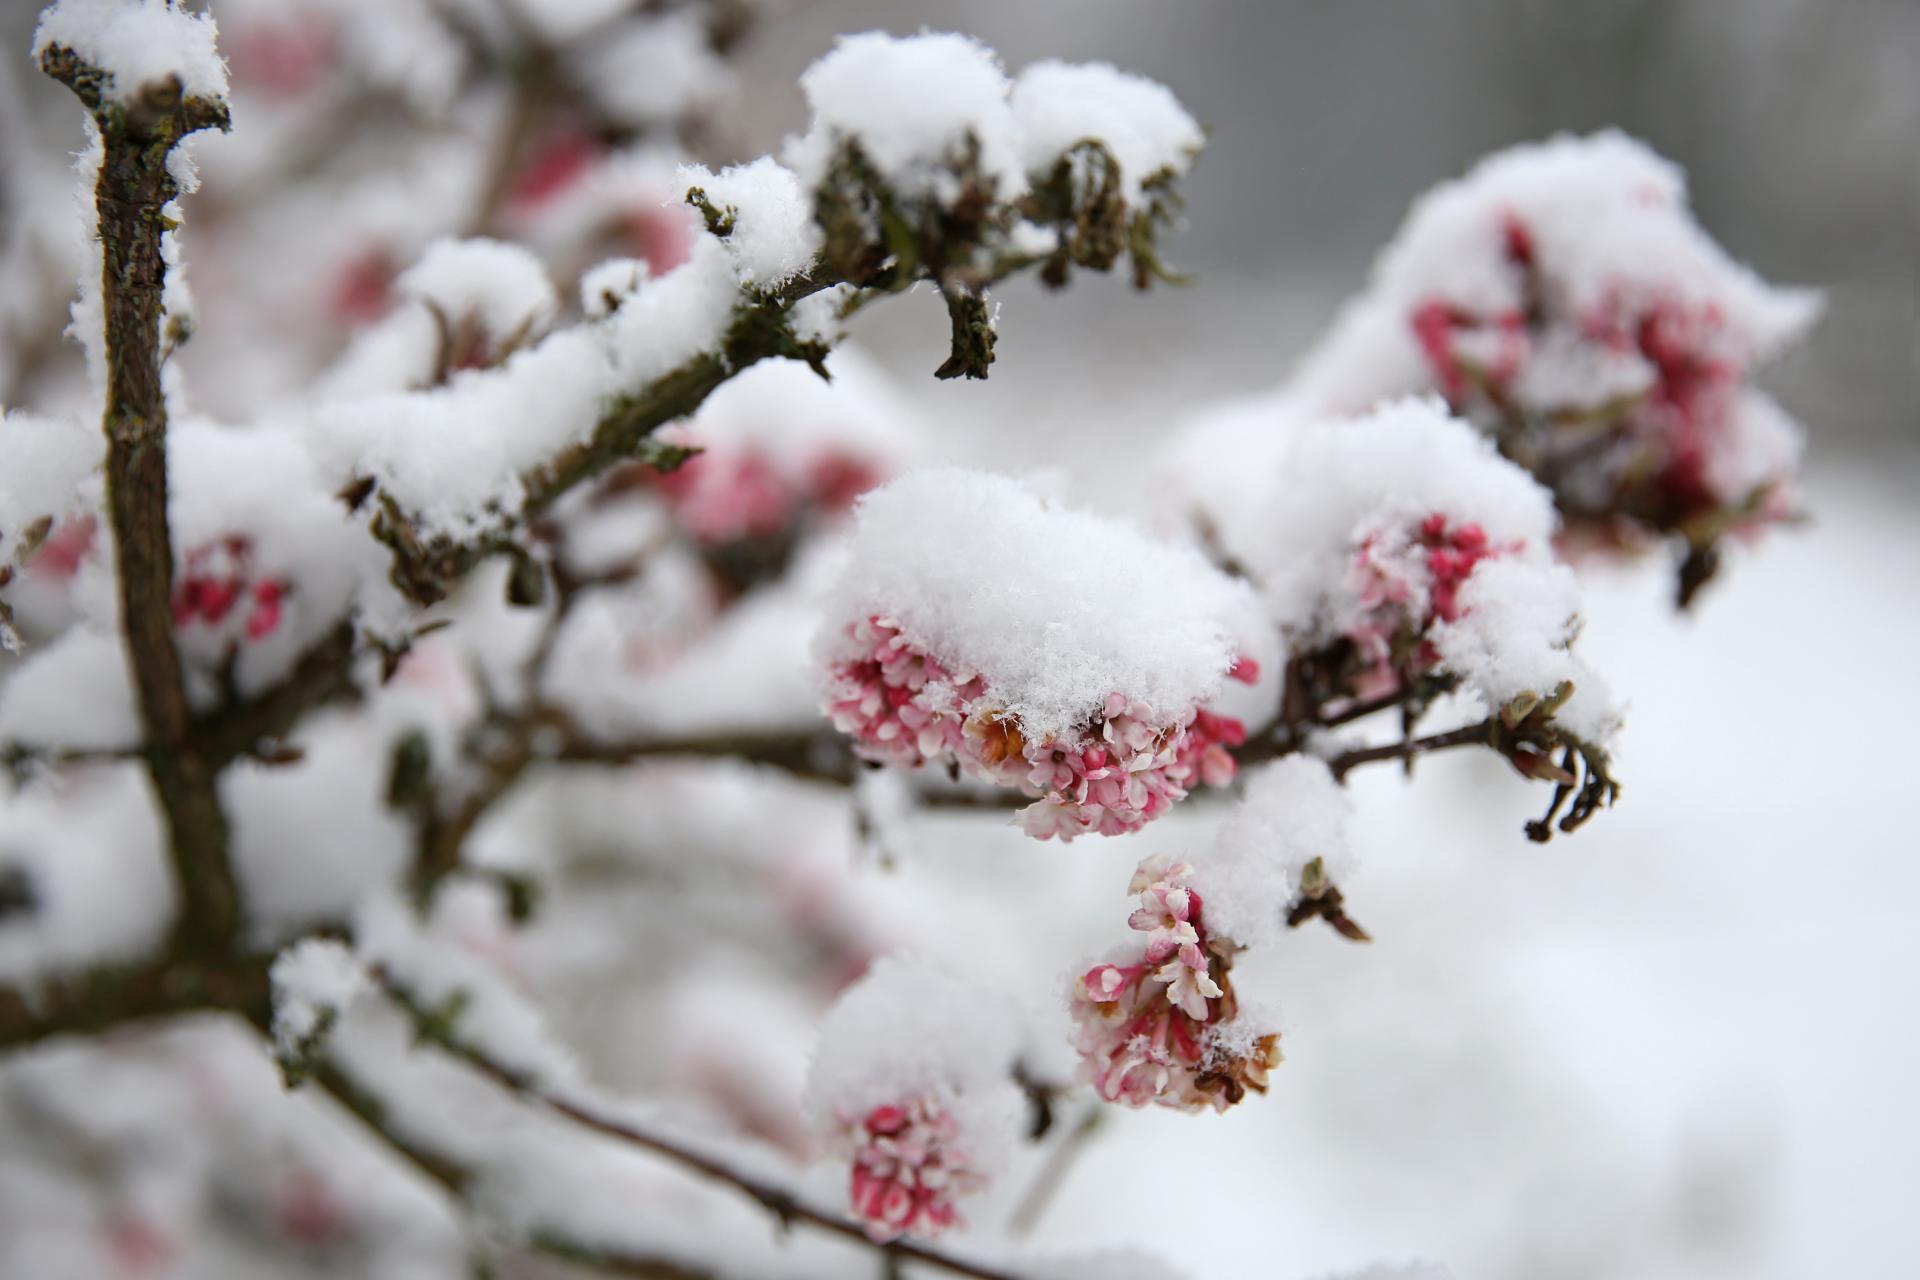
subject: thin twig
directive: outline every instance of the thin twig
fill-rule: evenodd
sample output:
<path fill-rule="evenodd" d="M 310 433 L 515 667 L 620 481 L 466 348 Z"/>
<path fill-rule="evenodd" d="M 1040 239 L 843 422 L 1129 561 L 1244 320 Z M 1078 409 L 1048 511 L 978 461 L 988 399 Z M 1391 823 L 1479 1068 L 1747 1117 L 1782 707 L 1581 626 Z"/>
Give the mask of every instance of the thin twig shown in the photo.
<path fill-rule="evenodd" d="M 1009 1231 L 1016 1236 L 1025 1236 L 1031 1233 L 1065 1182 L 1075 1162 L 1086 1151 L 1090 1140 L 1101 1124 L 1103 1112 L 1098 1103 L 1088 1106 L 1071 1129 L 1056 1142 L 1009 1222 Z"/>
<path fill-rule="evenodd" d="M 1023 1280 L 1016 1272 L 965 1259 L 904 1238 L 885 1242 L 874 1241 L 862 1225 L 848 1218 L 807 1204 L 793 1190 L 734 1168 L 718 1158 L 668 1136 L 604 1114 L 591 1107 L 554 1094 L 526 1075 L 494 1060 L 481 1047 L 454 1034 L 437 1013 L 420 1002 L 388 973 L 375 973 L 385 990 L 419 1025 L 433 1044 L 506 1090 L 585 1129 L 657 1155 L 697 1175 L 728 1185 L 762 1206 L 784 1224 L 801 1223 L 856 1242 L 896 1258 L 916 1262 L 976 1280 Z"/>
<path fill-rule="evenodd" d="M 1368 748 L 1360 748 L 1341 753 L 1327 762 L 1335 778 L 1343 778 L 1352 769 L 1364 764 L 1392 760 L 1410 760 L 1418 756 L 1458 747 L 1490 744 L 1493 721 L 1489 718 L 1455 730 Z"/>

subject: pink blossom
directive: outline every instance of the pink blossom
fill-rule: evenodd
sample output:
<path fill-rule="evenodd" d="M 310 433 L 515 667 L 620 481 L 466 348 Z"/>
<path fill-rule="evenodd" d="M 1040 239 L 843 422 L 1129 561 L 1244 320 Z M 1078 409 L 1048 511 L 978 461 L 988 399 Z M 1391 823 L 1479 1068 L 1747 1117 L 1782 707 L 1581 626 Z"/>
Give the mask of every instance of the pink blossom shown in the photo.
<path fill-rule="evenodd" d="M 1240 1100 L 1248 1089 L 1264 1092 L 1268 1070 L 1280 1060 L 1277 1035 L 1223 1039 L 1218 1031 L 1237 1017 L 1237 1005 L 1226 975 L 1233 945 L 1207 936 L 1200 897 L 1188 884 L 1192 866 L 1157 856 L 1142 862 L 1130 886 L 1141 902 L 1128 922 L 1145 940 L 1125 947 L 1123 957 L 1095 965 L 1083 974 L 1073 995 L 1074 1045 L 1080 1054 L 1082 1074 L 1104 1100 L 1136 1107 L 1154 1104 L 1189 1110 L 1224 1110 Z"/>
<path fill-rule="evenodd" d="M 896 620 L 877 616 L 849 625 L 844 655 L 832 668 L 826 713 L 866 758 L 913 767 L 947 762 L 984 781 L 1019 789 L 1037 800 L 1018 815 L 1022 828 L 1035 838 L 1068 840 L 1085 833 L 1113 835 L 1135 830 L 1163 814 L 1198 785 L 1223 786 L 1233 781 L 1237 766 L 1229 749 L 1246 741 L 1240 721 L 1195 707 L 1169 718 L 1119 692 L 1110 695 L 1099 713 L 1072 739 L 1030 740 L 981 675 L 948 669 L 936 657 L 909 641 Z"/>
<path fill-rule="evenodd" d="M 1438 658 L 1426 634 L 1435 624 L 1458 621 L 1462 611 L 1459 593 L 1477 566 L 1485 560 L 1521 551 L 1519 544 L 1495 546 L 1480 525 L 1471 522 L 1453 523 L 1442 513 L 1432 513 L 1412 529 L 1383 528 L 1363 536 L 1354 554 L 1348 585 L 1360 613 L 1347 632 L 1360 661 L 1347 690 L 1351 697 L 1370 697 L 1394 691 L 1404 677 L 1430 669 Z"/>
<path fill-rule="evenodd" d="M 1570 520 L 1650 525 L 1662 532 L 1715 525 L 1746 533 L 1792 514 L 1788 474 L 1767 478 L 1751 493 L 1720 492 L 1712 482 L 1720 460 L 1741 450 L 1740 396 L 1752 359 L 1719 302 L 1688 297 L 1679 289 L 1621 280 L 1602 290 L 1599 302 L 1574 312 L 1552 285 L 1558 263 L 1542 261 L 1538 238 L 1524 220 L 1509 210 L 1496 227 L 1520 305 L 1474 310 L 1444 296 L 1428 297 L 1406 319 L 1438 390 L 1459 410 L 1504 437 L 1530 417 L 1574 416 L 1584 425 L 1570 440 L 1587 442 L 1584 461 L 1541 475 L 1557 488 L 1576 483 L 1579 497 L 1569 505 L 1572 489 L 1560 494 Z M 1549 336 L 1576 345 L 1600 361 L 1636 360 L 1652 373 L 1646 389 L 1612 405 L 1531 404 L 1520 380 Z M 1611 425 L 1619 444 L 1611 450 L 1592 449 L 1594 428 Z M 1631 546 L 1630 540 L 1610 537 L 1611 546 Z M 1530 449 L 1553 448 L 1551 439 Z"/>
<path fill-rule="evenodd" d="M 98 528 L 97 519 L 90 514 L 83 514 L 60 522 L 34 552 L 27 565 L 30 572 L 60 580 L 72 579 L 93 548 Z"/>
<path fill-rule="evenodd" d="M 922 1095 L 898 1104 L 875 1107 L 857 1120 L 845 1122 L 854 1146 L 849 1188 L 852 1209 L 874 1240 L 885 1242 L 909 1233 L 930 1239 L 960 1222 L 955 1200 L 980 1188 L 986 1179 L 972 1167 L 953 1113 L 940 1100 Z"/>
<path fill-rule="evenodd" d="M 283 620 L 285 600 L 293 588 L 284 579 L 258 578 L 253 571 L 251 545 L 245 537 L 234 535 L 199 546 L 188 554 L 185 571 L 175 582 L 172 605 L 175 626 L 219 629 L 231 618 L 243 618 L 239 630 L 246 640 L 258 642 L 274 632 Z"/>

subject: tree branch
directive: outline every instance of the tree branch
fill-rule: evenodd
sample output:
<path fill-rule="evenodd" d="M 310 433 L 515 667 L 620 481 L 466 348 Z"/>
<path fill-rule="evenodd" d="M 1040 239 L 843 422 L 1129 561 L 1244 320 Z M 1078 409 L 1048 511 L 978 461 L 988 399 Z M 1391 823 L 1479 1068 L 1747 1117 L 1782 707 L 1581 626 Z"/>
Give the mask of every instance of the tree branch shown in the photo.
<path fill-rule="evenodd" d="M 228 830 L 216 793 L 217 763 L 196 736 L 174 638 L 171 602 L 174 557 L 168 520 L 167 409 L 159 371 L 164 280 L 163 237 L 174 226 L 164 209 L 179 194 L 168 165 L 171 150 L 187 133 L 228 124 L 225 103 L 185 96 L 178 76 L 147 84 L 124 102 L 103 94 L 112 74 L 86 64 L 71 50 L 54 45 L 43 54 L 42 69 L 74 90 L 88 107 L 99 129 L 103 152 L 96 187 L 108 380 L 103 427 L 107 438 L 106 497 L 115 545 L 120 607 L 147 746 L 146 761 L 167 822 L 169 848 L 184 907 L 175 930 L 180 949 L 225 950 L 235 938 L 239 913 L 238 890 L 227 855 Z"/>
<path fill-rule="evenodd" d="M 107 967 L 46 982 L 30 992 L 0 986 L 0 1050 L 19 1049 L 62 1034 L 93 1034 L 133 1022 L 185 1013 L 216 1010 L 235 1012 L 255 1021 L 267 1019 L 270 1009 L 269 957 L 255 955 L 214 962 L 171 956 L 132 966 Z"/>
<path fill-rule="evenodd" d="M 1486 719 L 1457 729 L 1420 738 L 1342 752 L 1327 762 L 1335 778 L 1343 778 L 1352 769 L 1364 764 L 1388 760 L 1408 760 L 1421 755 L 1462 746 L 1491 746 L 1494 720 Z"/>
<path fill-rule="evenodd" d="M 671 1137 L 607 1115 L 545 1089 L 528 1076 L 496 1062 L 481 1046 L 460 1037 L 439 1012 L 424 1005 L 390 974 L 383 971 L 375 975 L 385 991 L 407 1013 L 426 1040 L 509 1092 L 582 1128 L 659 1156 L 693 1174 L 728 1185 L 762 1206 L 783 1223 L 798 1222 L 852 1240 L 896 1260 L 917 1262 L 976 1280 L 1022 1280 L 1018 1273 L 967 1260 L 904 1238 L 876 1243 L 861 1225 L 848 1218 L 807 1204 L 789 1189 L 731 1167 L 723 1161 Z"/>

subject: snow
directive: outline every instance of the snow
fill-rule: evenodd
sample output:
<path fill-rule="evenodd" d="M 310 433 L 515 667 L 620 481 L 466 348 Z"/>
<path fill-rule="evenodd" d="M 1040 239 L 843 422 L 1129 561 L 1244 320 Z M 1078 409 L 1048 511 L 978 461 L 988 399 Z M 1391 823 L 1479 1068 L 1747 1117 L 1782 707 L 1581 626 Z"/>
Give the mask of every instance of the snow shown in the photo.
<path fill-rule="evenodd" d="M 1346 629 L 1330 612 L 1358 538 L 1375 527 L 1416 524 L 1433 513 L 1481 525 L 1493 544 L 1523 543 L 1534 556 L 1544 554 L 1557 522 L 1550 497 L 1528 474 L 1500 458 L 1478 431 L 1450 415 L 1436 398 L 1395 401 L 1356 421 L 1324 420 L 1301 425 L 1274 424 L 1279 454 L 1272 465 L 1258 466 L 1263 491 L 1243 509 L 1221 506 L 1216 512 L 1227 547 L 1253 570 L 1276 620 L 1292 633 L 1309 634 Z"/>
<path fill-rule="evenodd" d="M 21 531 L 41 517 L 63 515 L 74 506 L 82 483 L 99 465 L 104 451 L 104 436 L 98 428 L 68 417 L 49 417 L 13 409 L 0 416 L 0 553 L 10 552 Z"/>
<path fill-rule="evenodd" d="M 1022 134 L 1022 163 L 1033 178 L 1046 179 L 1060 156 L 1082 140 L 1097 139 L 1105 144 L 1119 165 L 1123 198 L 1130 203 L 1139 200 L 1142 182 L 1163 174 L 1183 174 L 1206 141 L 1202 130 L 1166 86 L 1104 63 L 1076 64 L 1048 59 L 1025 67 L 1012 85 L 1011 104 Z"/>
<path fill-rule="evenodd" d="M 1285 914 L 1300 890 L 1302 868 L 1319 858 L 1329 881 L 1343 887 L 1354 869 L 1347 831 L 1354 813 L 1351 799 L 1321 760 L 1296 754 L 1245 774 L 1243 795 L 1204 853 L 1193 856 L 1190 884 L 1201 896 L 1207 928 L 1246 947 L 1269 945 L 1285 932 Z"/>
<path fill-rule="evenodd" d="M 688 7 L 659 16 L 649 15 L 606 28 L 574 46 L 567 57 L 594 104 L 612 120 L 637 128 L 666 124 L 718 102 L 730 84 L 730 73 L 714 52 L 701 11 Z"/>
<path fill-rule="evenodd" d="M 1454 672 L 1494 710 L 1526 692 L 1547 697 L 1561 682 L 1572 682 L 1574 696 L 1554 713 L 1554 720 L 1590 743 L 1604 744 L 1619 730 L 1622 712 L 1606 683 L 1582 658 L 1569 650 L 1579 614 L 1579 585 L 1571 569 L 1559 564 L 1546 565 L 1513 559 L 1492 559 L 1477 566 L 1460 590 L 1461 617 L 1434 625 L 1431 637 L 1444 669 Z"/>
<path fill-rule="evenodd" d="M 454 1032 L 461 1042 L 474 1046 L 492 1061 L 538 1088 L 564 1093 L 577 1086 L 577 1070 L 573 1056 L 553 1040 L 538 1010 L 480 959 L 423 926 L 406 902 L 392 895 L 368 898 L 355 913 L 352 930 L 356 952 L 368 969 L 376 969 L 418 1005 L 429 1010 L 459 1007 Z"/>
<path fill-rule="evenodd" d="M 0 867 L 23 871 L 35 906 L 0 920 L 0 982 L 30 986 L 37 980 L 103 964 L 133 962 L 157 948 L 173 918 L 177 890 L 163 851 L 159 814 L 142 767 L 132 763 L 95 766 L 57 786 L 40 786 L 0 798 Z"/>
<path fill-rule="evenodd" d="M 226 67 L 215 46 L 216 28 L 213 17 L 176 8 L 166 0 L 59 0 L 43 12 L 35 33 L 33 48 L 36 59 L 55 45 L 71 49 L 87 64 L 111 74 L 110 93 L 123 102 L 132 102 L 146 86 L 176 74 L 186 95 L 221 100 L 227 93 Z"/>
<path fill-rule="evenodd" d="M 242 692 L 259 691 L 284 674 L 303 653 L 340 623 L 365 585 L 381 583 L 388 567 L 385 553 L 348 514 L 296 435 L 276 428 L 237 428 L 193 418 L 173 422 L 168 434 L 170 515 L 178 581 L 192 572 L 194 552 L 223 546 L 228 538 L 245 540 L 249 584 L 278 582 L 286 585 L 278 624 L 262 637 L 245 634 L 243 610 L 236 608 L 224 627 L 190 622 L 180 625 L 178 642 L 187 661 L 207 677 L 224 666 L 237 642 L 237 657 L 232 674 Z M 214 696 L 209 684 L 191 690 L 202 700 Z"/>
<path fill-rule="evenodd" d="M 338 1021 L 357 998 L 371 989 L 371 978 L 346 945 L 332 939 L 306 938 L 285 949 L 274 961 L 270 973 L 273 992 L 272 1034 L 283 1060 L 295 1060 L 308 1051 L 312 1039 L 329 1020 Z"/>
<path fill-rule="evenodd" d="M 1635 308 L 1665 303 L 1714 312 L 1727 358 L 1744 368 L 1768 360 L 1804 334 L 1819 314 L 1821 297 L 1812 290 L 1775 288 L 1726 254 L 1689 213 L 1682 172 L 1641 143 L 1615 130 L 1512 147 L 1485 158 L 1460 179 L 1443 183 L 1416 201 L 1392 242 L 1380 253 L 1365 291 L 1346 305 L 1328 335 L 1306 356 L 1289 387 L 1295 395 L 1321 410 L 1356 412 L 1382 398 L 1425 388 L 1430 378 L 1408 319 L 1420 304 L 1434 298 L 1487 317 L 1524 308 L 1523 277 L 1510 259 L 1504 227 L 1517 218 L 1533 241 L 1532 256 L 1556 312 L 1586 316 L 1615 301 Z M 1526 375 L 1546 406 L 1600 404 L 1646 372 L 1636 354 L 1620 364 L 1596 363 L 1580 349 L 1592 344 L 1568 341 L 1543 349 L 1529 364 L 1545 362 L 1547 370 Z M 1553 359 L 1555 350 L 1572 359 L 1564 365 Z"/>
<path fill-rule="evenodd" d="M 242 761 L 220 778 L 220 797 L 230 823 L 232 857 L 250 927 L 263 940 L 279 939 L 303 927 L 333 925 L 347 918 L 363 896 L 396 885 L 408 864 L 413 846 L 413 830 L 385 801 L 391 737 L 382 721 L 332 714 L 303 727 L 291 742 L 304 756 L 294 764 L 269 765 Z"/>
<path fill-rule="evenodd" d="M 968 1167 L 987 1173 L 1005 1163 L 1025 1112 L 1025 1100 L 1011 1077 L 1017 1047 L 1016 1022 L 1009 1001 L 992 989 L 923 959 L 897 953 L 878 960 L 860 980 L 846 989 L 823 1018 L 808 1077 L 808 1101 L 824 1130 L 859 1120 L 878 1106 L 904 1105 L 920 1097 L 934 1097 L 951 1110 L 965 1135 Z"/>
<path fill-rule="evenodd" d="M 468 318 L 475 319 L 495 344 L 526 340 L 541 333 L 553 321 L 558 297 L 539 259 L 519 245 L 484 238 L 462 239 L 442 238 L 430 244 L 417 262 L 395 280 L 394 291 L 437 312 L 451 330 Z"/>
<path fill-rule="evenodd" d="M 137 747 L 142 736 L 122 641 L 118 635 L 85 625 L 70 628 L 54 640 L 35 647 L 12 671 L 0 691 L 0 740 L 47 750 L 111 750 Z"/>
<path fill-rule="evenodd" d="M 1011 197 L 1024 188 L 1022 140 L 1008 97 L 1010 85 L 994 52 L 973 38 L 951 33 L 927 33 L 906 37 L 869 32 L 841 37 L 834 48 L 802 74 L 800 84 L 813 117 L 808 134 L 789 143 L 786 160 L 808 186 L 818 186 L 840 142 L 856 140 L 865 156 L 903 197 L 933 196 L 952 183 L 949 166 L 970 141 L 978 145 L 979 167 L 999 197 Z"/>
<path fill-rule="evenodd" d="M 643 286 L 652 277 L 648 262 L 640 259 L 617 257 L 604 260 L 586 271 L 580 280 L 580 298 L 583 312 L 591 319 L 600 319 L 612 313 Z"/>
<path fill-rule="evenodd" d="M 1058 505 L 1021 481 L 977 471 L 937 469 L 910 474 L 862 497 L 848 559 L 816 646 L 823 656 L 832 654 L 848 621 L 877 615 L 895 620 L 911 642 L 957 671 L 979 672 L 1032 739 L 1069 735 L 1094 719 L 1110 694 L 1120 692 L 1171 718 L 1215 695 L 1240 652 L 1251 598 L 1245 585 L 1220 574 L 1192 549 L 1158 543 L 1127 523 Z"/>
<path fill-rule="evenodd" d="M 812 195 L 796 174 L 769 156 L 748 164 L 731 166 L 716 173 L 702 165 L 682 165 L 675 178 L 682 188 L 701 188 L 714 208 L 734 220 L 731 231 L 722 238 L 741 282 L 764 291 L 780 285 L 812 266 L 823 238 L 814 217 Z"/>

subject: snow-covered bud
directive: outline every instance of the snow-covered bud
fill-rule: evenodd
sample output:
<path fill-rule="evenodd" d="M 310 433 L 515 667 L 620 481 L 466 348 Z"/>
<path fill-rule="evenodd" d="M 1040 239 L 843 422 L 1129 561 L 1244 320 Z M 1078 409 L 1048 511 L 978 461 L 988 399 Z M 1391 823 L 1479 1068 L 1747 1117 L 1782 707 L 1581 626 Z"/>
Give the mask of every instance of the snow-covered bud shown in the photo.
<path fill-rule="evenodd" d="M 261 641 L 280 626 L 285 600 L 293 588 L 284 578 L 259 576 L 254 568 L 250 541 L 243 536 L 232 535 L 187 550 L 182 571 L 176 574 L 172 608 L 175 626 L 184 629 L 202 628 L 232 641 Z"/>
<path fill-rule="evenodd" d="M 1680 171 L 1631 138 L 1604 133 L 1508 149 L 1422 197 L 1379 260 L 1368 287 L 1305 366 L 1294 390 L 1315 409 L 1349 412 L 1408 390 L 1436 390 L 1548 486 L 1573 531 L 1587 544 L 1624 548 L 1661 536 L 1676 536 L 1688 549 L 1683 596 L 1710 574 L 1722 535 L 1750 531 L 1790 513 L 1801 431 L 1772 400 L 1747 385 L 1756 368 L 1802 337 L 1820 308 L 1811 291 L 1773 288 L 1725 253 L 1690 216 Z"/>
<path fill-rule="evenodd" d="M 1435 397 L 1393 400 L 1356 419 L 1302 420 L 1279 405 L 1269 407 L 1253 462 L 1263 481 L 1221 487 L 1208 511 L 1222 545 L 1251 573 L 1287 643 L 1294 665 L 1316 700 L 1338 708 L 1404 692 L 1418 700 L 1451 683 L 1463 684 L 1493 710 L 1529 690 L 1543 701 L 1563 683 L 1572 683 L 1576 695 L 1555 713 L 1561 725 L 1598 745 L 1617 728 L 1618 714 L 1601 680 L 1570 650 L 1580 622 L 1577 582 L 1554 558 L 1556 515 L 1550 493 Z"/>
<path fill-rule="evenodd" d="M 888 956 L 842 995 L 825 1018 L 808 1085 L 812 1108 L 849 1157 L 849 1205 L 877 1241 L 908 1234 L 930 1237 L 959 1222 L 958 1201 L 982 1188 L 1002 1165 L 1021 1122 L 1024 1102 L 1011 1076 L 1017 1040 L 1012 1009 L 996 996 L 926 962 Z"/>
<path fill-rule="evenodd" d="M 1231 782 L 1235 765 L 1228 749 L 1245 741 L 1241 722 L 1206 710 L 1236 666 L 1247 677 L 1235 633 L 1245 626 L 1249 598 L 1244 586 L 1214 571 L 1192 552 L 1158 545 L 1124 524 L 1055 506 L 1018 482 L 981 473 L 939 471 L 916 474 L 878 490 L 860 503 L 858 529 L 819 653 L 826 670 L 826 712 L 868 758 L 909 766 L 948 763 L 985 782 L 1018 788 L 1038 801 L 1022 813 L 1022 826 L 1039 838 L 1131 832 L 1166 811 L 1195 787 Z"/>

